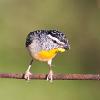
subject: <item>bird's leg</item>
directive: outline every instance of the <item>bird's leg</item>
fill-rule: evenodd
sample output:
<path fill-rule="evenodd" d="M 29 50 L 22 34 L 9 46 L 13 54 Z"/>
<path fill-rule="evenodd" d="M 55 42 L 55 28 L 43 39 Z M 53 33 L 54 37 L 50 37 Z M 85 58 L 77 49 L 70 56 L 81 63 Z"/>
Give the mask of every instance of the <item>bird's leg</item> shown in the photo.
<path fill-rule="evenodd" d="M 49 72 L 47 76 L 47 80 L 50 80 L 51 83 L 53 80 L 53 72 L 51 68 L 52 59 L 48 61 L 49 68 Z"/>
<path fill-rule="evenodd" d="M 30 69 L 32 65 L 33 59 L 30 61 L 30 63 L 27 70 L 26 71 L 24 77 L 26 80 L 30 80 L 30 76 L 31 74 Z"/>

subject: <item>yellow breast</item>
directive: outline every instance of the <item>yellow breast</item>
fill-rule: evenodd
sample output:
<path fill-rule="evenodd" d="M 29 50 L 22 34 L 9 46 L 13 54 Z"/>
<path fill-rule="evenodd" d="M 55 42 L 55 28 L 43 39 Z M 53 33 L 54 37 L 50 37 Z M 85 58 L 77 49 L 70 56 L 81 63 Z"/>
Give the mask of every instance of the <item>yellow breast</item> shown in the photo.
<path fill-rule="evenodd" d="M 48 50 L 43 50 L 39 52 L 35 58 L 41 61 L 47 61 L 53 58 L 54 58 L 58 51 L 59 52 L 64 52 L 66 50 L 62 48 L 58 48 L 56 49 L 49 50 L 47 51 Z"/>

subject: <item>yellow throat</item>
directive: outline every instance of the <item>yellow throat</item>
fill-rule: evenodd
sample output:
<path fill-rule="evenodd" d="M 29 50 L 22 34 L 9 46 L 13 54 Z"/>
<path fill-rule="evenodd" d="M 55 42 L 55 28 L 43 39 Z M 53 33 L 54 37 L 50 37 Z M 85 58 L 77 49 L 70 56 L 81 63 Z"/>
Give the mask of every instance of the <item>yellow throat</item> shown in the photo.
<path fill-rule="evenodd" d="M 42 61 L 44 61 L 54 58 L 52 57 L 56 57 L 54 56 L 59 52 L 64 52 L 66 50 L 63 48 L 54 48 L 56 49 L 48 50 L 49 51 L 43 50 L 38 53 L 38 58 L 36 58 Z"/>

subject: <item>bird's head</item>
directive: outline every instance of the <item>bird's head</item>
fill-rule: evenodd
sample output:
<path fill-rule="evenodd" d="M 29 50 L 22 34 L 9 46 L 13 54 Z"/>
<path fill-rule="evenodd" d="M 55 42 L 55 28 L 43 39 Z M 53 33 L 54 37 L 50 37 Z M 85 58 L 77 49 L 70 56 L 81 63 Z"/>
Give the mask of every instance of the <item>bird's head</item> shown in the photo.
<path fill-rule="evenodd" d="M 54 48 L 58 48 L 58 51 L 63 52 L 66 50 L 69 50 L 70 48 L 70 44 L 69 46 L 68 40 L 64 33 L 54 30 L 49 30 L 47 35 L 48 37 L 52 42 L 51 45 L 53 42 Z"/>

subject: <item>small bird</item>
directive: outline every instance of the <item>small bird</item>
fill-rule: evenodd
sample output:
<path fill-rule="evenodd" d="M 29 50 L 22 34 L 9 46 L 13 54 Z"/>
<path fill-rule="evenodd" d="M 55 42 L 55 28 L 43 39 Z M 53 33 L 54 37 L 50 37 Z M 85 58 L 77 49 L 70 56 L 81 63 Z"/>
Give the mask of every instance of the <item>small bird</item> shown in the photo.
<path fill-rule="evenodd" d="M 65 35 L 65 34 L 56 30 L 35 30 L 37 31 L 30 32 L 27 37 L 26 39 L 26 43 L 25 43 L 27 50 L 28 48 L 29 53 L 32 58 L 32 60 L 31 60 L 27 70 L 26 71 L 24 77 L 26 80 L 30 80 L 30 74 L 31 76 L 30 69 L 32 65 L 33 59 L 34 58 L 40 61 L 47 62 L 49 66 L 49 72 L 47 76 L 47 80 L 50 80 L 51 83 L 53 79 L 53 72 L 51 68 L 52 66 L 52 60 L 56 55 L 59 52 L 64 52 L 66 50 L 70 49 L 70 44 L 69 46 L 68 40 Z"/>

